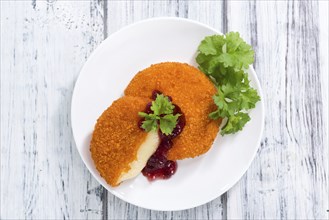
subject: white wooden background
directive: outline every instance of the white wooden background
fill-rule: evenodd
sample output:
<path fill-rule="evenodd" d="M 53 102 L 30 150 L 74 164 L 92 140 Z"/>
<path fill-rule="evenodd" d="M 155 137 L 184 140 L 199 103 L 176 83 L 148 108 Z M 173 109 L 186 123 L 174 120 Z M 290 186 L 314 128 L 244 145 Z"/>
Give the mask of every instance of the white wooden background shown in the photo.
<path fill-rule="evenodd" d="M 70 1 L 38 1 L 34 0 L 14 1 L 1 0 L 1 182 L 0 219 L 189 219 L 329 219 L 328 191 L 329 179 L 328 148 L 328 1 L 209 1 L 112 1 L 104 2 L 100 0 Z M 185 17 L 205 23 L 223 32 L 232 30 L 239 31 L 246 40 L 252 44 L 256 52 L 255 68 L 263 89 L 266 112 L 265 129 L 259 151 L 249 170 L 235 186 L 219 198 L 207 204 L 193 209 L 176 212 L 160 212 L 143 209 L 126 203 L 107 192 L 95 181 L 82 162 L 75 147 L 70 124 L 70 108 L 72 91 L 80 69 L 92 51 L 109 35 L 128 24 L 144 19 L 159 16 Z"/>

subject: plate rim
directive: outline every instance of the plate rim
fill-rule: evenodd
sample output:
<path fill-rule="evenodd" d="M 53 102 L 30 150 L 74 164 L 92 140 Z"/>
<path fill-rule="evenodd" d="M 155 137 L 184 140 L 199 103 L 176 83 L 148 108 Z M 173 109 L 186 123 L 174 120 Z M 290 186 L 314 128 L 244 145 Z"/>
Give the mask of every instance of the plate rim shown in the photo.
<path fill-rule="evenodd" d="M 201 26 L 205 28 L 209 29 L 215 33 L 221 35 L 222 33 L 214 28 L 201 22 L 190 19 L 177 17 L 156 17 L 138 21 L 130 24 L 123 27 L 111 34 L 98 45 L 92 52 L 84 63 L 75 82 L 71 100 L 71 106 L 70 116 L 71 128 L 74 141 L 77 150 L 79 154 L 81 159 L 88 170 L 92 175 L 94 179 L 108 191 L 115 196 L 128 203 L 143 208 L 151 210 L 160 211 L 178 211 L 185 210 L 197 207 L 204 204 L 208 203 L 219 197 L 237 184 L 250 167 L 256 156 L 261 144 L 261 139 L 263 135 L 265 120 L 265 113 L 264 98 L 263 91 L 256 73 L 252 65 L 250 65 L 248 70 L 254 77 L 254 83 L 256 84 L 257 90 L 261 99 L 259 103 L 262 110 L 261 113 L 261 123 L 260 132 L 257 139 L 257 147 L 255 147 L 253 152 L 247 164 L 239 173 L 239 175 L 228 184 L 220 190 L 206 202 L 200 202 L 195 205 L 186 207 L 185 208 L 169 209 L 161 208 L 163 209 L 156 208 L 152 208 L 141 205 L 134 202 L 128 201 L 119 193 L 111 189 L 109 185 L 98 181 L 98 177 L 92 172 L 89 166 L 85 161 L 83 156 L 76 143 L 76 135 L 74 131 L 73 124 L 73 117 L 72 117 L 74 108 L 73 106 L 75 97 L 77 92 L 76 88 L 85 71 L 86 66 L 93 60 L 96 54 L 101 52 L 107 42 L 124 30 L 129 29 L 142 24 L 150 22 L 165 21 L 171 21 L 186 22 L 192 24 Z M 217 138 L 219 134 L 218 132 Z"/>

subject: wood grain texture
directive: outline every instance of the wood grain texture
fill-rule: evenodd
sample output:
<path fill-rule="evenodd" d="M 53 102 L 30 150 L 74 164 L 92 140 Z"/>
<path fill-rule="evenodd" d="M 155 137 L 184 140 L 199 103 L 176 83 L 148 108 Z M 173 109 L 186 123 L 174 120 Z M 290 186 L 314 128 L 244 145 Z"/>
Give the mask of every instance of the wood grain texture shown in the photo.
<path fill-rule="evenodd" d="M 207 219 L 329 219 L 328 190 L 329 185 L 328 132 L 328 1 L 186 1 L 132 1 L 127 0 L 113 1 L 90 0 L 78 1 L 32 1 L 0 1 L 1 11 L 1 52 L 0 101 L 1 105 L 0 208 L 0 219 Z M 224 33 L 231 30 L 239 31 L 245 40 L 252 44 L 256 52 L 255 68 L 263 89 L 266 114 L 265 128 L 260 149 L 250 168 L 240 181 L 224 195 L 205 205 L 187 210 L 175 212 L 158 212 L 140 208 L 122 201 L 106 191 L 93 178 L 84 165 L 75 147 L 70 124 L 70 106 L 73 87 L 83 64 L 90 54 L 103 39 L 126 25 L 145 19 L 159 16 L 185 17 L 205 23 Z"/>
<path fill-rule="evenodd" d="M 319 5 L 317 1 L 309 2 L 302 1 L 286 2 L 276 2 L 272 1 L 265 4 L 259 1 L 249 2 L 235 2 L 228 3 L 228 30 L 237 30 L 252 44 L 256 52 L 255 69 L 260 80 L 264 94 L 266 117 L 265 128 L 261 146 L 256 157 L 248 171 L 237 185 L 228 192 L 228 218 L 247 219 L 324 219 L 328 218 L 328 158 L 328 149 L 327 128 L 323 120 L 326 114 L 328 103 L 323 95 L 328 89 L 328 85 L 322 81 L 322 76 L 328 73 L 325 68 L 321 71 L 320 62 L 324 63 L 325 56 L 320 57 L 319 50 L 329 50 L 322 48 L 319 38 L 319 26 L 320 20 L 318 16 Z M 240 14 L 241 18 L 235 18 L 236 14 Z"/>
<path fill-rule="evenodd" d="M 102 218 L 102 194 L 103 188 L 93 179 L 80 158 L 75 146 L 71 131 L 70 118 L 70 106 L 73 87 L 81 67 L 90 53 L 103 39 L 103 25 L 101 5 L 96 2 L 48 1 L 23 1 L 19 2 L 7 1 L 1 1 L 1 133 L 1 219 L 69 219 Z"/>

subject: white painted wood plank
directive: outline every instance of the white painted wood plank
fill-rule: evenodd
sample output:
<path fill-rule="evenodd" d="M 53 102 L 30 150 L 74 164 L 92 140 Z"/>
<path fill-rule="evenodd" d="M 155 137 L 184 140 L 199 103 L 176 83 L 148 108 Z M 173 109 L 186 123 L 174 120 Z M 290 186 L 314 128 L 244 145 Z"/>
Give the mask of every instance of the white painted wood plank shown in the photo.
<path fill-rule="evenodd" d="M 105 3 L 96 1 L 23 1 L 17 2 L 1 1 L 1 127 L 0 218 L 101 219 L 217 219 L 228 218 L 245 219 L 312 218 L 323 219 L 328 218 L 328 156 L 328 112 L 328 2 L 297 2 L 233 1 L 227 2 L 211 1 L 110 1 Z M 158 16 L 173 16 L 189 18 L 205 23 L 225 33 L 226 28 L 240 32 L 247 41 L 254 45 L 256 52 L 255 67 L 263 88 L 267 113 L 265 131 L 258 155 L 243 179 L 225 195 L 203 206 L 179 212 L 159 212 L 143 209 L 126 203 L 108 193 L 94 180 L 83 164 L 75 148 L 70 126 L 70 101 L 74 83 L 81 67 L 93 49 L 102 41 L 103 37 L 116 31 L 128 24 L 144 19 Z"/>
<path fill-rule="evenodd" d="M 329 88 L 328 84 L 329 82 L 328 78 L 329 72 L 328 64 L 329 50 L 328 42 L 329 36 L 329 15 L 328 17 L 329 11 L 329 1 L 321 1 L 318 8 L 319 10 L 319 54 L 320 54 L 319 58 L 319 62 L 321 75 L 321 79 L 323 107 L 323 113 L 324 111 L 323 118 L 324 128 L 326 128 L 326 137 L 325 135 L 327 146 L 328 144 L 329 127 L 328 123 L 329 119 L 328 118 L 329 114 L 328 103 L 329 98 L 328 94 L 329 92 Z M 329 175 L 327 175 L 327 182 L 329 182 Z M 329 210 L 329 205 L 327 203 L 327 209 Z M 329 164 L 326 165 L 329 167 Z M 328 210 L 328 216 L 329 212 Z"/>
<path fill-rule="evenodd" d="M 223 19 L 224 14 L 223 9 L 223 3 L 218 1 L 144 1 L 109 1 L 107 7 L 107 25 L 108 35 L 129 24 L 148 18 L 168 16 L 188 18 L 205 23 L 223 32 Z M 205 205 L 192 209 L 183 211 L 171 212 L 162 212 L 146 210 L 126 203 L 112 195 L 108 193 L 109 202 L 108 205 L 108 213 L 107 215 L 109 219 L 191 219 L 222 219 L 224 211 L 224 208 L 222 202 L 223 198 L 219 198 Z"/>
<path fill-rule="evenodd" d="M 102 189 L 92 177 L 82 162 L 75 146 L 71 131 L 70 118 L 70 111 L 71 97 L 74 84 L 80 69 L 92 50 L 103 40 L 103 25 L 101 5 L 96 2 L 83 1 L 79 2 L 65 1 L 21 1 L 17 2 L 9 1 L 1 1 L 1 181 L 1 202 L 0 219 L 84 219 L 88 218 L 97 219 L 102 218 Z"/>
<path fill-rule="evenodd" d="M 327 69 L 321 68 L 319 60 L 328 58 L 319 56 L 329 48 L 320 46 L 319 35 L 319 25 L 318 2 L 314 1 L 310 2 L 300 1 L 289 2 L 261 1 L 250 2 L 240 1 L 228 2 L 228 29 L 239 31 L 245 39 L 253 45 L 256 51 L 255 69 L 263 87 L 266 115 L 265 129 L 260 149 L 256 158 L 242 180 L 232 189 L 228 193 L 227 218 L 244 219 L 322 219 L 328 218 L 328 161 L 328 141 L 327 124 L 322 121 L 328 106 L 322 90 L 327 91 L 328 85 L 322 81 L 323 75 L 327 74 Z"/>

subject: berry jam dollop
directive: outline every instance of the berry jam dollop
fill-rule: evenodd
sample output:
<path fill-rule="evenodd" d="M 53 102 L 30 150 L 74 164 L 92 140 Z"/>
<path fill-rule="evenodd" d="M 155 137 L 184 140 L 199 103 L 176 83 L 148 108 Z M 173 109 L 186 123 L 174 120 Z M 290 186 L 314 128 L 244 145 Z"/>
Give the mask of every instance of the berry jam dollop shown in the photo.
<path fill-rule="evenodd" d="M 150 181 L 158 179 L 167 179 L 171 177 L 176 172 L 177 168 L 177 161 L 167 160 L 167 154 L 169 150 L 173 145 L 172 140 L 178 136 L 183 130 L 185 126 L 186 122 L 185 117 L 178 105 L 173 104 L 175 107 L 173 111 L 174 115 L 178 113 L 181 114 L 177 120 L 177 124 L 173 131 L 170 135 L 164 135 L 159 128 L 158 134 L 160 139 L 160 143 L 156 151 L 149 159 L 146 165 L 142 171 L 143 175 L 147 177 Z M 148 114 L 153 113 L 151 109 L 151 102 L 146 105 L 144 112 Z M 154 90 L 151 97 L 154 101 L 158 94 L 162 94 L 159 90 Z M 139 122 L 139 126 L 142 130 L 141 126 L 143 122 L 143 118 Z M 169 96 L 166 97 L 172 102 L 172 98 Z"/>

